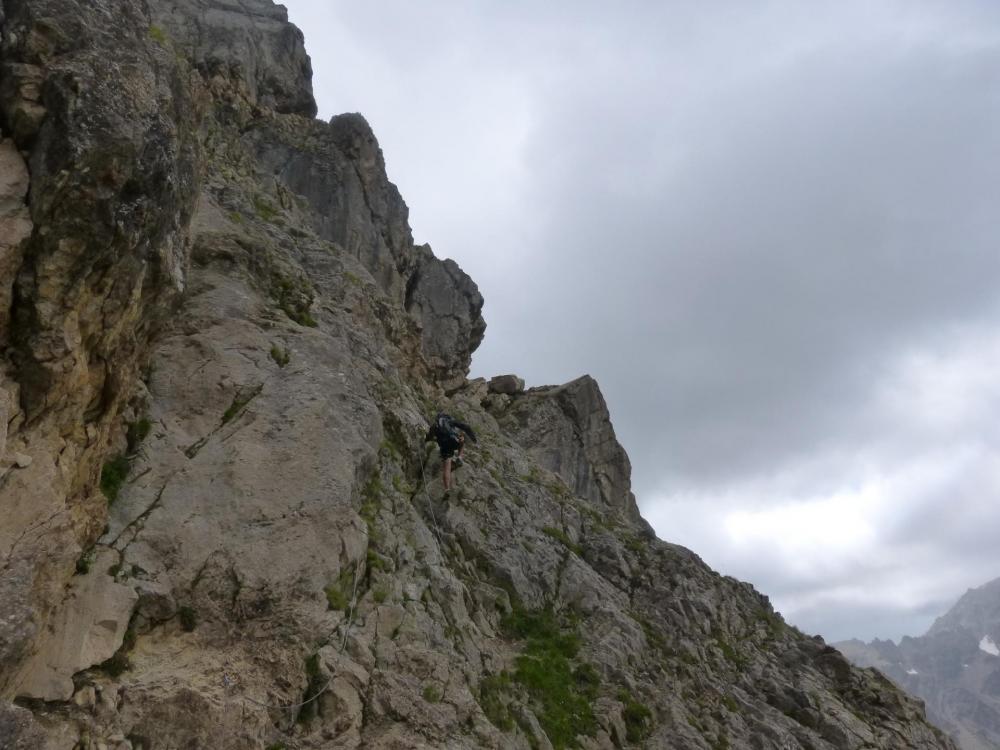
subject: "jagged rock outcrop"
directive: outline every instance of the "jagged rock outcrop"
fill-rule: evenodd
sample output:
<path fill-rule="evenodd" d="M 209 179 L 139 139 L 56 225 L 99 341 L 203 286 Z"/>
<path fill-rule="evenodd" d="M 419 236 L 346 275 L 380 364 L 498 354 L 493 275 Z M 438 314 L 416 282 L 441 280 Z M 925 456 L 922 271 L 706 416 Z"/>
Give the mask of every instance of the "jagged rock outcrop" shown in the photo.
<path fill-rule="evenodd" d="M 152 37 L 168 41 L 206 78 L 219 77 L 239 91 L 250 103 L 272 109 L 280 113 L 294 113 L 313 118 L 318 110 L 313 96 L 311 63 L 305 50 L 302 32 L 288 22 L 285 9 L 268 0 L 168 0 L 151 4 L 154 25 L 149 28 Z"/>
<path fill-rule="evenodd" d="M 271 3 L 180 0 L 4 0 L 0 122 L 28 163 L 30 232 L 15 250 L 9 325 L 2 391 L 10 394 L 6 455 L 1 481 L 0 694 L 0 739 L 11 747 L 89 748 L 603 748 L 953 748 L 923 719 L 922 708 L 874 672 L 851 668 L 838 652 L 786 625 L 753 587 L 715 574 L 690 551 L 656 540 L 636 512 L 625 452 L 617 442 L 601 391 L 589 376 L 558 387 L 502 394 L 464 376 L 484 329 L 479 291 L 457 266 L 412 243 L 405 205 L 386 176 L 378 144 L 360 115 L 315 122 L 300 36 Z M 423 443 L 428 417 L 440 409 L 464 418 L 480 436 L 449 495 L 441 491 L 438 461 Z"/>
<path fill-rule="evenodd" d="M 595 380 L 586 375 L 562 386 L 533 388 L 511 400 L 501 419 L 503 425 L 536 459 L 543 467 L 559 475 L 576 495 L 612 509 L 621 510 L 633 521 L 642 522 L 631 487 L 631 466 L 627 455 L 617 440 L 605 401 Z"/>
<path fill-rule="evenodd" d="M 861 666 L 877 668 L 910 693 L 924 700 L 931 720 L 952 735 L 963 750 L 989 750 L 1000 746 L 1000 607 L 1000 578 L 964 594 L 949 611 L 937 619 L 925 635 L 917 637 L 905 637 L 897 644 L 890 640 L 876 640 L 868 644 L 858 640 L 848 641 L 837 645 L 853 662 Z"/>
<path fill-rule="evenodd" d="M 421 321 L 421 346 L 429 362 L 447 387 L 461 383 L 470 366 L 472 353 L 482 341 L 486 325 L 481 316 L 483 300 L 474 282 L 451 260 L 437 261 L 427 245 L 418 248 L 418 260 L 407 289 L 406 309 Z"/>

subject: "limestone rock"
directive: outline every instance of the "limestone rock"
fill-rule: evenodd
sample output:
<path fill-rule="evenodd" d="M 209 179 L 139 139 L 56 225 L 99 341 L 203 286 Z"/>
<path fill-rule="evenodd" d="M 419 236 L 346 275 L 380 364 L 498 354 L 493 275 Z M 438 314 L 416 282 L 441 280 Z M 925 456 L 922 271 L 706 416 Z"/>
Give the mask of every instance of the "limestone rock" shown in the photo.
<path fill-rule="evenodd" d="M 523 392 L 525 387 L 525 381 L 521 378 L 512 374 L 506 375 L 498 375 L 491 378 L 488 384 L 488 388 L 490 393 L 498 394 L 513 395 Z"/>
<path fill-rule="evenodd" d="M 184 54 L 206 79 L 218 76 L 231 82 L 252 102 L 279 112 L 315 116 L 317 109 L 312 93 L 310 61 L 304 47 L 302 33 L 288 22 L 286 9 L 267 0 L 169 0 L 152 4 L 156 25 L 149 31 L 155 40 Z"/>
<path fill-rule="evenodd" d="M 24 676 L 17 689 L 18 695 L 45 700 L 70 700 L 74 691 L 72 677 L 75 673 L 109 659 L 121 646 L 137 596 L 132 588 L 117 583 L 105 572 L 118 558 L 109 550 L 102 550 L 98 555 L 90 572 L 74 580 L 67 592 L 66 598 L 52 627 L 40 641 L 34 654 L 24 670 Z"/>
<path fill-rule="evenodd" d="M 575 493 L 594 502 L 623 511 L 636 522 L 640 517 L 630 486 L 631 466 L 628 457 L 616 438 L 605 401 L 595 380 L 586 375 L 562 386 L 531 389 L 512 403 L 503 416 L 503 423 L 543 466 L 559 475 Z"/>
<path fill-rule="evenodd" d="M 293 123 L 263 119 L 251 136 L 258 159 L 267 172 L 278 175 L 281 185 L 303 202 L 307 210 L 307 221 L 317 234 L 358 259 L 382 290 L 401 300 L 414 262 L 412 236 L 407 222 L 408 208 L 396 188 L 387 178 L 382 152 L 368 123 L 360 114 L 342 114 L 328 122 Z"/>
<path fill-rule="evenodd" d="M 422 322 L 421 340 L 422 348 L 435 371 L 450 383 L 460 383 L 468 371 L 472 354 L 482 341 L 486 326 L 481 315 L 483 300 L 474 282 L 450 259 L 442 261 L 433 256 L 428 245 L 418 248 L 420 259 L 407 288 L 406 309 Z"/>
<path fill-rule="evenodd" d="M 150 37 L 147 4 L 136 1 L 37 0 L 30 3 L 6 3 L 0 54 L 0 119 L 26 154 L 30 173 L 30 216 L 34 230 L 12 250 L 5 245 L 0 260 L 0 324 L 4 357 L 0 389 L 17 394 L 6 444 L 32 456 L 31 465 L 6 476 L 0 499 L 7 522 L 0 526 L 0 547 L 10 556 L 0 575 L 6 601 L 27 603 L 7 609 L 7 632 L 29 636 L 53 616 L 80 546 L 93 543 L 104 524 L 104 497 L 95 491 L 101 468 L 119 434 L 121 413 L 131 393 L 154 330 L 183 286 L 188 225 L 195 195 L 199 144 L 194 123 L 203 90 L 186 73 L 187 64 Z M 4 210 L 16 205 L 24 183 L 17 156 L 4 144 L 4 176 L 18 176 Z M 6 694 L 19 665 L 3 662 L 4 653 L 25 655 L 30 642 L 0 648 L 0 693 Z M 44 111 L 33 109 L 44 98 Z"/>
<path fill-rule="evenodd" d="M 38 750 L 45 747 L 45 734 L 40 726 L 35 722 L 31 713 L 26 709 L 6 704 L 0 702 L 0 748 L 7 750 Z"/>

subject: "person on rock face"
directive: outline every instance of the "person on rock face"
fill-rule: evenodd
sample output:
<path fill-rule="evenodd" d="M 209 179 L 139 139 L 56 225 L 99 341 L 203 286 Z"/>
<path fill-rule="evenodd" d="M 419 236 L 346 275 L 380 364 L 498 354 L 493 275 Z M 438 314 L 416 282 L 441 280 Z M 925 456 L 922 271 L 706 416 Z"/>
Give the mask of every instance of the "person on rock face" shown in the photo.
<path fill-rule="evenodd" d="M 424 442 L 435 440 L 439 447 L 442 460 L 442 478 L 445 491 L 450 489 L 452 461 L 456 469 L 461 466 L 466 434 L 476 444 L 477 439 L 471 427 L 454 419 L 447 414 L 439 413 L 431 425 Z"/>

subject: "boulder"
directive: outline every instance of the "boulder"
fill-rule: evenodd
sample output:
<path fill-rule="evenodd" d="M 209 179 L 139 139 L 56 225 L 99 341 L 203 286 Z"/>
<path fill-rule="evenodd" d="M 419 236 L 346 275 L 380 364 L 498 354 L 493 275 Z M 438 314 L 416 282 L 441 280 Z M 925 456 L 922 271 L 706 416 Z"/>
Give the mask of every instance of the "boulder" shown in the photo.
<path fill-rule="evenodd" d="M 132 588 L 115 582 L 106 572 L 117 560 L 117 554 L 105 548 L 96 557 L 88 573 L 72 580 L 62 606 L 48 628 L 37 642 L 36 650 L 22 672 L 23 678 L 16 690 L 19 696 L 50 701 L 71 699 L 74 692 L 72 675 L 109 659 L 121 646 L 138 596 Z"/>
<path fill-rule="evenodd" d="M 492 377 L 488 384 L 488 389 L 490 393 L 513 395 L 523 392 L 525 387 L 525 381 L 521 378 L 513 374 L 499 375 Z"/>

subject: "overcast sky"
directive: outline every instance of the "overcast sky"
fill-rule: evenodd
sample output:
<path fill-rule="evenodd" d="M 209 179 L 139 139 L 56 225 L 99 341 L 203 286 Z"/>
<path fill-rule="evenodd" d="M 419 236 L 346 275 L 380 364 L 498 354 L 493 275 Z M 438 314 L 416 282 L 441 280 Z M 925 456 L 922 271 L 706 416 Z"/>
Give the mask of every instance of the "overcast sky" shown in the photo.
<path fill-rule="evenodd" d="M 830 638 L 918 635 L 963 592 L 1000 574 L 1000 2 L 978 2 L 623 2 L 396 1 L 372 3 L 284 0 L 292 18 L 305 32 L 321 117 L 357 110 L 374 126 L 392 178 L 409 204 L 415 239 L 456 260 L 477 282 L 486 300 L 487 336 L 473 363 L 474 376 L 516 371 L 532 385 L 563 382 L 588 372 L 599 380 L 634 469 L 633 482 L 641 507 L 661 538 L 689 546 L 719 571 L 753 582 L 793 624 Z"/>

